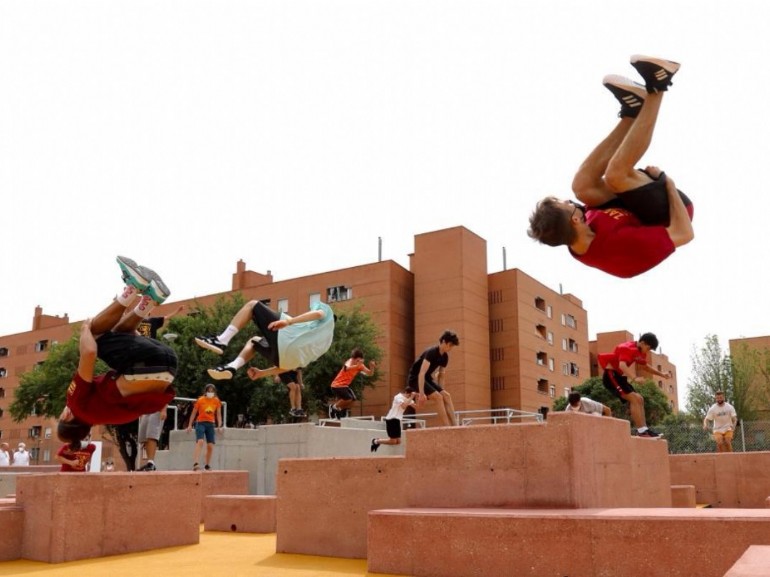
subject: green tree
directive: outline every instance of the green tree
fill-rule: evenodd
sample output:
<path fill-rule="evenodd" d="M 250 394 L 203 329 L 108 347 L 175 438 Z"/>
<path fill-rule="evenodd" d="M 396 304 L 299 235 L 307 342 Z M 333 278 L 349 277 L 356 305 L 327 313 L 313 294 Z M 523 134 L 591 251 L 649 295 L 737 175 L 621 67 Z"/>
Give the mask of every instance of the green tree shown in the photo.
<path fill-rule="evenodd" d="M 688 384 L 687 407 L 689 413 L 702 420 L 709 408 L 714 403 L 714 394 L 720 390 L 724 392 L 729 402 L 733 403 L 735 397 L 734 393 L 732 364 L 729 355 L 723 352 L 717 336 L 712 334 L 707 336 L 703 346 L 692 354 L 692 371 Z"/>
<path fill-rule="evenodd" d="M 665 437 L 671 454 L 712 452 L 714 448 L 714 442 L 710 435 L 702 430 L 702 420 L 696 416 L 686 412 L 668 415 L 657 428 Z"/>
<path fill-rule="evenodd" d="M 748 421 L 758 420 L 760 411 L 766 411 L 770 401 L 770 350 L 753 348 L 742 342 L 733 353 L 731 357 L 731 363 L 733 383 L 733 395 L 730 401 L 735 408 L 739 418 Z"/>
<path fill-rule="evenodd" d="M 573 391 L 608 406 L 611 410 L 613 417 L 626 419 L 630 421 L 630 414 L 627 408 L 627 404 L 623 402 L 604 387 L 601 377 L 592 377 L 579 386 L 573 387 Z M 633 387 L 645 398 L 645 414 L 648 425 L 655 425 L 660 422 L 671 413 L 667 397 L 650 379 Z M 553 411 L 561 411 L 566 407 L 567 401 L 566 397 L 561 397 L 553 402 Z"/>

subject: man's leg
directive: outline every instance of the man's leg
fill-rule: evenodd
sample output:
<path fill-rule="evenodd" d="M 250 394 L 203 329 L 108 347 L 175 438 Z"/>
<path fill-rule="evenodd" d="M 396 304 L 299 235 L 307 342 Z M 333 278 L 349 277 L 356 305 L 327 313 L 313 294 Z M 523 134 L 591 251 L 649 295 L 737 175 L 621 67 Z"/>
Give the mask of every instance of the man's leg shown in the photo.
<path fill-rule="evenodd" d="M 258 301 L 252 300 L 243 305 L 240 310 L 236 313 L 227 328 L 219 336 L 196 337 L 195 342 L 201 347 L 220 355 L 222 354 L 232 338 L 236 336 L 239 331 L 246 327 L 252 317 L 254 307 Z"/>
<path fill-rule="evenodd" d="M 196 441 L 195 449 L 194 447 L 193 462 L 194 460 L 193 470 L 199 470 L 199 460 L 200 454 L 205 442 L 203 438 L 201 438 Z M 197 434 L 197 426 L 196 428 L 196 436 Z"/>
<path fill-rule="evenodd" d="M 210 468 L 210 463 L 214 448 L 214 443 L 207 443 L 206 447 L 206 451 L 205 468 L 208 469 Z"/>
<path fill-rule="evenodd" d="M 213 379 L 218 380 L 228 380 L 232 379 L 238 370 L 246 365 L 255 355 L 257 345 L 253 345 L 250 339 L 244 346 L 237 357 L 225 365 L 219 365 L 212 369 L 207 370 L 208 375 Z"/>
<path fill-rule="evenodd" d="M 723 435 L 724 443 L 724 452 L 733 452 L 732 441 L 732 432 L 728 432 Z"/>
<path fill-rule="evenodd" d="M 435 402 L 438 415 L 442 422 L 444 426 L 449 426 L 452 424 L 449 418 L 442 394 L 437 391 L 435 391 L 428 395 L 428 399 Z"/>
<path fill-rule="evenodd" d="M 456 426 L 457 424 L 455 412 L 451 395 L 445 390 L 442 390 L 440 394 L 441 394 L 448 418 L 450 422 L 449 425 Z"/>

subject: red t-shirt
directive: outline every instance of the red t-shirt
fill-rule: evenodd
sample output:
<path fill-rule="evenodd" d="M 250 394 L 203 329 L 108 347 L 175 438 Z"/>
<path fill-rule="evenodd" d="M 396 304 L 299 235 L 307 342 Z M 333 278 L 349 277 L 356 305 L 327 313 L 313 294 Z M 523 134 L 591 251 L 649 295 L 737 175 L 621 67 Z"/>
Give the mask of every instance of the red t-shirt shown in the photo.
<path fill-rule="evenodd" d="M 71 460 L 75 459 L 79 462 L 77 465 L 73 466 L 63 463 L 61 465 L 61 472 L 85 472 L 87 466 L 90 462 L 92 456 L 96 449 L 96 447 L 93 443 L 89 443 L 85 448 L 81 448 L 73 451 L 70 447 L 70 444 L 66 444 L 61 447 L 58 452 L 57 455 L 66 459 Z"/>
<path fill-rule="evenodd" d="M 612 353 L 604 353 L 598 355 L 597 360 L 600 366 L 606 370 L 609 364 L 615 370 L 620 370 L 620 362 L 623 362 L 630 366 L 635 363 L 642 365 L 647 365 L 647 360 L 646 355 L 639 350 L 635 341 L 630 341 L 616 346 Z"/>
<path fill-rule="evenodd" d="M 164 392 L 151 392 L 122 396 L 117 387 L 116 382 L 119 375 L 114 371 L 110 371 L 105 374 L 94 377 L 93 382 L 86 381 L 76 372 L 67 390 L 67 405 L 78 420 L 92 425 L 101 424 L 122 424 L 132 422 L 142 415 L 158 412 L 174 398 L 175 392 L 171 385 Z"/>
<path fill-rule="evenodd" d="M 357 365 L 349 366 L 345 363 L 333 381 L 331 385 L 332 388 L 336 388 L 349 387 L 358 373 L 367 368 L 363 363 Z"/>
<path fill-rule="evenodd" d="M 676 250 L 664 226 L 644 226 L 634 214 L 621 208 L 589 209 L 585 212 L 586 222 L 595 234 L 586 254 L 578 255 L 569 250 L 573 257 L 584 264 L 622 278 L 629 278 L 645 272 L 656 266 Z"/>

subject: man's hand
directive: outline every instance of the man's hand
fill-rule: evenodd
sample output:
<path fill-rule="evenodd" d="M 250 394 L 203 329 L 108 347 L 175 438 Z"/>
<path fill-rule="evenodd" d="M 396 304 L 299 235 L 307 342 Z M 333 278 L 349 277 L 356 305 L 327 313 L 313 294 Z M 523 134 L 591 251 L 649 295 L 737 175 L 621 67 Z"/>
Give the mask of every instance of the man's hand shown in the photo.
<path fill-rule="evenodd" d="M 290 325 L 288 321 L 284 319 L 279 320 L 271 322 L 268 326 L 268 329 L 275 331 L 285 328 Z"/>
<path fill-rule="evenodd" d="M 662 173 L 663 172 L 659 167 L 655 166 L 646 166 L 645 170 L 651 178 L 658 179 Z"/>

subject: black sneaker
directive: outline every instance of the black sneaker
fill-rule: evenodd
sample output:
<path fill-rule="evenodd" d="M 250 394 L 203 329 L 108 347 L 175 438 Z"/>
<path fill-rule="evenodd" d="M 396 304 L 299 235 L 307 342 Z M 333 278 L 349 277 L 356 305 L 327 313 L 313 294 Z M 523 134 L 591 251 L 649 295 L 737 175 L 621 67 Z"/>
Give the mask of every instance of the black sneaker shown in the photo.
<path fill-rule="evenodd" d="M 334 408 L 334 404 L 330 403 L 328 406 L 328 415 L 330 419 L 338 419 L 338 414 L 337 416 L 338 411 Z"/>
<path fill-rule="evenodd" d="M 194 339 L 197 345 L 203 348 L 211 351 L 219 355 L 223 354 L 226 348 L 225 344 L 220 342 L 216 337 L 211 336 L 209 337 L 197 337 Z"/>
<path fill-rule="evenodd" d="M 157 470 L 155 464 L 151 462 L 148 462 L 143 466 L 138 469 L 138 471 L 143 472 L 155 471 Z"/>
<path fill-rule="evenodd" d="M 638 433 L 637 437 L 648 438 L 658 438 L 662 436 L 650 428 L 647 429 L 647 430 L 641 433 Z"/>
<path fill-rule="evenodd" d="M 644 80 L 647 92 L 651 93 L 667 91 L 668 87 L 672 85 L 671 79 L 680 67 L 679 63 L 663 59 L 640 55 L 633 55 L 630 60 L 631 65 L 637 70 Z"/>
<path fill-rule="evenodd" d="M 379 443 L 377 443 L 377 440 L 373 438 L 371 444 L 370 451 L 373 452 L 377 452 L 377 451 L 379 447 Z"/>
<path fill-rule="evenodd" d="M 263 349 L 268 349 L 270 348 L 269 344 L 265 338 L 263 337 L 258 336 L 251 339 L 251 343 L 254 348 L 259 347 Z"/>
<path fill-rule="evenodd" d="M 220 365 L 212 369 L 207 370 L 208 375 L 213 379 L 218 380 L 229 380 L 233 378 L 236 372 L 235 368 Z"/>
<path fill-rule="evenodd" d="M 290 412 L 291 415 L 298 418 L 302 418 L 307 416 L 304 410 L 300 408 L 298 409 L 292 409 Z"/>
<path fill-rule="evenodd" d="M 210 471 L 211 469 L 211 468 L 208 464 L 204 466 L 204 470 L 206 471 Z"/>
<path fill-rule="evenodd" d="M 636 118 L 644 103 L 645 98 L 647 94 L 645 87 L 625 77 L 618 75 L 609 75 L 604 77 L 603 84 L 615 97 L 621 103 L 620 117 Z"/>

